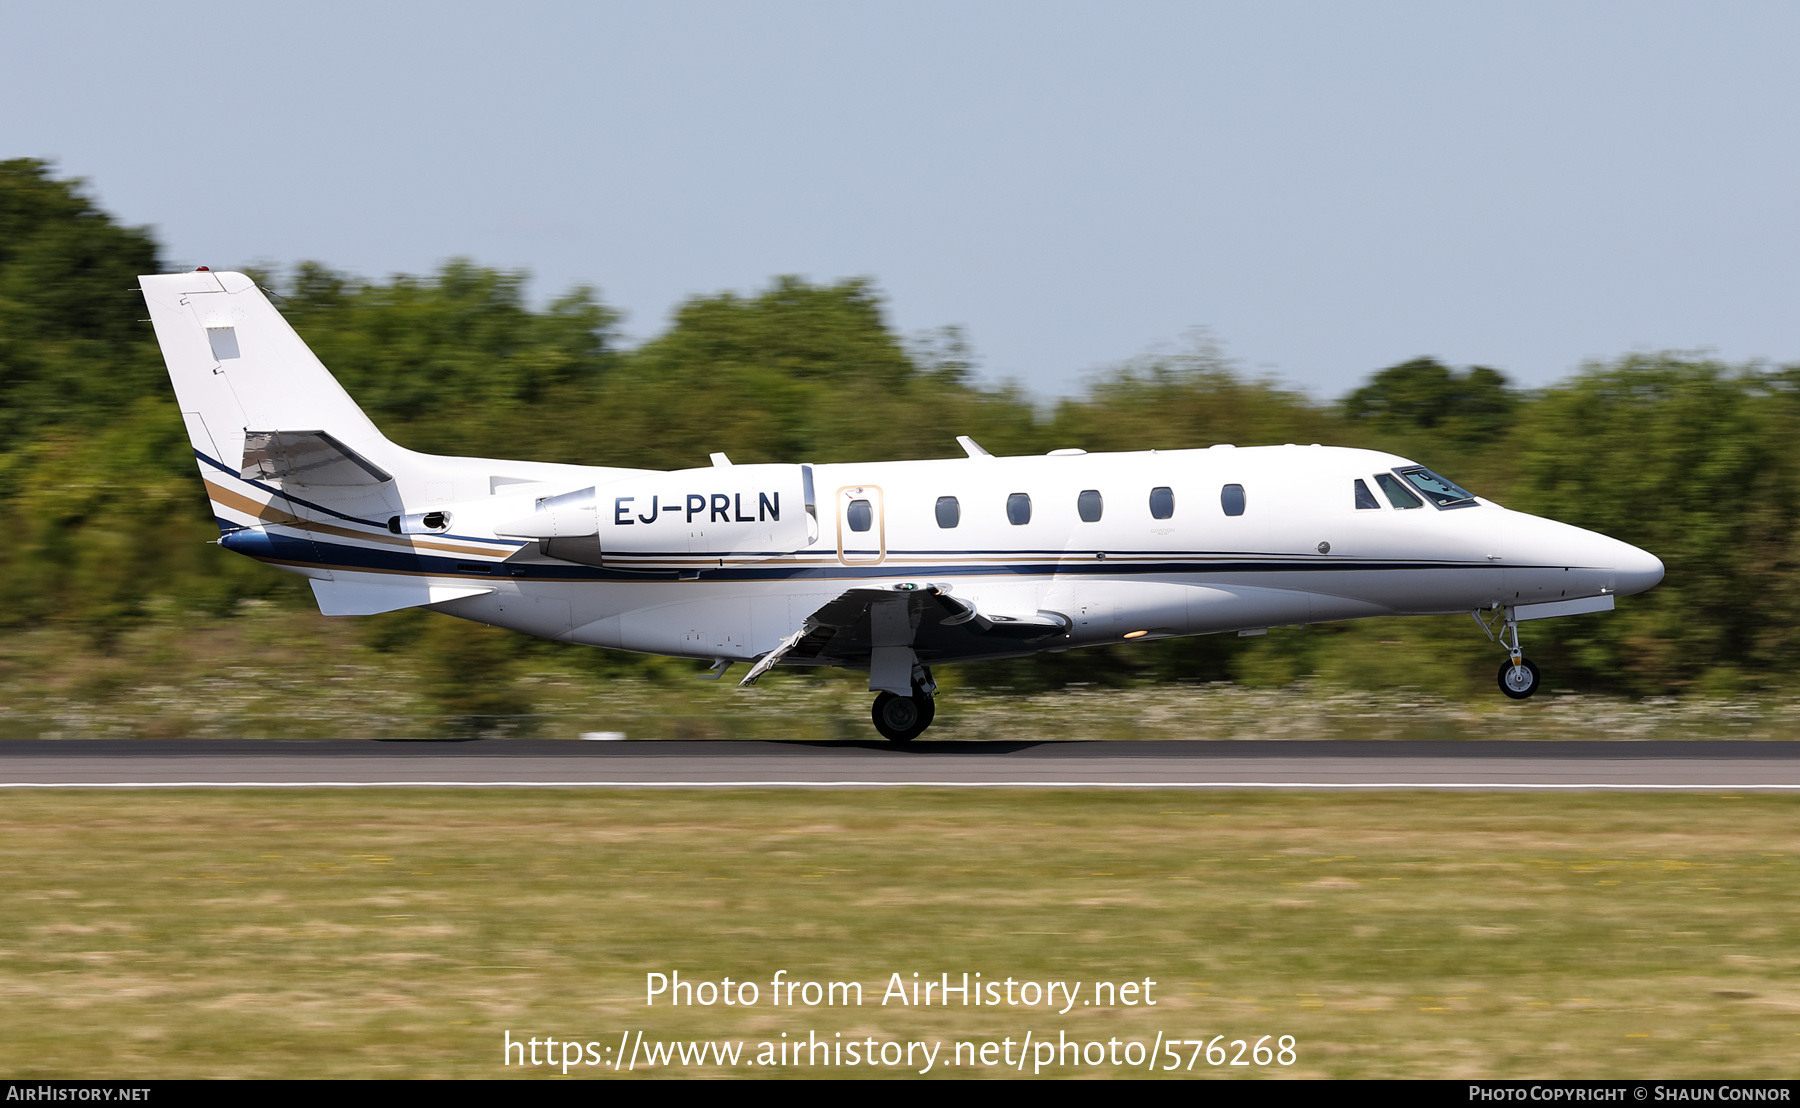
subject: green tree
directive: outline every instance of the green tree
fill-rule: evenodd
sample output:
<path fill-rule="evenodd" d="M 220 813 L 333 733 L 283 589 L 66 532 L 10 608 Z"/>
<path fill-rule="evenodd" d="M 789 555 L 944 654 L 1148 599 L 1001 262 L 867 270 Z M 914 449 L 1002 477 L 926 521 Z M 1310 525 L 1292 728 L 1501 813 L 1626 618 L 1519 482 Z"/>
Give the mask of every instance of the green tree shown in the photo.
<path fill-rule="evenodd" d="M 526 274 L 485 268 L 457 258 L 426 279 L 400 275 L 385 283 L 360 282 L 315 263 L 302 263 L 284 283 L 277 306 L 354 398 L 393 437 L 416 449 L 463 454 L 556 455 L 560 444 L 531 438 L 536 412 L 561 412 L 570 401 L 589 401 L 617 360 L 617 313 L 599 302 L 593 289 L 578 286 L 538 312 L 526 304 Z"/>
<path fill-rule="evenodd" d="M 1049 442 L 1092 450 L 1125 450 L 1198 448 L 1224 442 L 1238 445 L 1331 442 L 1337 437 L 1336 420 L 1302 395 L 1269 382 L 1245 380 L 1205 336 L 1197 336 L 1185 350 L 1136 358 L 1094 379 L 1081 397 L 1060 401 L 1047 430 Z"/>
<path fill-rule="evenodd" d="M 147 229 L 119 227 L 85 194 L 81 181 L 52 179 L 48 163 L 34 159 L 0 160 L 0 451 L 18 448 L 48 425 L 92 427 L 120 415 L 149 392 L 164 370 L 136 288 L 138 275 L 160 271 L 159 255 Z"/>
<path fill-rule="evenodd" d="M 880 295 L 866 279 L 817 284 L 786 276 L 755 293 L 700 296 L 679 307 L 665 331 L 632 350 L 620 345 L 617 314 L 581 287 L 538 309 L 527 300 L 525 275 L 457 260 L 430 275 L 364 282 L 313 263 L 261 277 L 295 327 L 385 430 L 408 446 L 437 452 L 664 468 L 702 465 L 713 450 L 745 462 L 871 460 L 955 455 L 954 435 L 971 434 L 996 453 L 1032 453 L 1058 447 L 1116 450 L 1317 442 L 1380 448 L 1417 458 L 1494 499 L 1635 543 L 1664 558 L 1666 582 L 1608 615 L 1529 624 L 1526 645 L 1557 685 L 1645 693 L 1783 683 L 1800 662 L 1800 490 L 1791 444 L 1800 434 L 1800 367 L 1735 366 L 1679 355 L 1638 355 L 1595 366 L 1541 393 L 1520 392 L 1490 368 L 1452 369 L 1425 357 L 1382 370 L 1335 405 L 1243 376 L 1202 337 L 1185 348 L 1129 360 L 1043 414 L 1015 390 L 977 385 L 968 340 L 953 328 L 905 340 L 890 327 Z M 304 583 L 207 544 L 217 535 L 134 279 L 163 267 L 148 231 L 118 226 L 74 181 L 57 181 L 40 161 L 0 161 L 0 518 L 11 541 L 0 549 L 0 623 L 19 631 L 45 622 L 73 625 L 107 648 L 134 624 L 173 610 L 201 624 L 230 618 L 252 597 L 311 607 Z M 1344 625 L 1242 641 L 1227 635 L 973 667 L 970 678 L 1019 685 L 1235 678 L 1273 684 L 1316 672 L 1352 684 L 1407 683 L 1424 670 L 1443 688 L 1489 689 L 1498 654 L 1460 619 Z M 435 616 L 404 612 L 368 622 L 367 644 L 417 674 L 448 712 L 514 712 L 529 702 L 517 677 L 571 647 L 467 629 L 437 635 Z M 669 672 L 664 662 L 581 651 L 588 673 Z"/>
<path fill-rule="evenodd" d="M 868 281 L 851 280 L 823 286 L 784 276 L 755 297 L 727 294 L 697 298 L 679 308 L 669 329 L 625 357 L 597 398 L 603 416 L 573 460 L 662 467 L 704 465 L 707 453 L 723 450 L 741 462 L 870 460 L 954 455 L 956 434 L 998 432 L 1009 442 L 1031 424 L 1030 406 L 1009 392 L 983 392 L 966 383 L 966 354 L 960 347 L 937 348 L 938 360 L 921 366 L 887 324 L 880 299 Z"/>
<path fill-rule="evenodd" d="M 1794 544 L 1800 501 L 1792 443 L 1800 432 L 1800 370 L 1774 372 L 1673 355 L 1635 355 L 1598 366 L 1548 391 L 1524 413 L 1515 443 L 1515 507 L 1610 535 L 1656 553 L 1666 564 L 1666 580 L 1650 593 L 1624 601 L 1613 615 L 1533 625 L 1530 631 L 1551 649 L 1538 651 L 1596 685 L 1646 693 L 1677 691 L 1712 672 L 1764 681 L 1784 679 L 1800 659 L 1800 586 Z"/>
<path fill-rule="evenodd" d="M 1379 371 L 1365 384 L 1346 396 L 1340 405 L 1348 422 L 1387 431 L 1424 429 L 1448 439 L 1469 441 L 1505 433 L 1521 399 L 1498 370 L 1477 366 L 1458 372 L 1429 357 L 1419 358 Z"/>

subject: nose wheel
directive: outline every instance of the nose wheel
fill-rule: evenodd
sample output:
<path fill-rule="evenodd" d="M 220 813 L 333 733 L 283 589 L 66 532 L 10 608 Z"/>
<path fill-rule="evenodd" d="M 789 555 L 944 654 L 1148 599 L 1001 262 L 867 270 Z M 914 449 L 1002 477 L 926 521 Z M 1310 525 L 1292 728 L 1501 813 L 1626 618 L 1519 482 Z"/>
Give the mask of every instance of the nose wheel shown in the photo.
<path fill-rule="evenodd" d="M 1520 700 L 1529 698 L 1536 692 L 1540 682 L 1539 670 L 1534 663 L 1520 657 L 1516 663 L 1510 658 L 1501 665 L 1498 674 L 1498 683 L 1502 692 L 1511 699 Z"/>
<path fill-rule="evenodd" d="M 1515 700 L 1529 699 L 1537 690 L 1540 683 L 1540 673 L 1535 664 L 1524 658 L 1519 641 L 1518 625 L 1512 608 L 1499 609 L 1501 619 L 1490 622 L 1479 609 L 1470 613 L 1489 638 L 1507 650 L 1509 657 L 1501 666 L 1497 674 L 1500 690 L 1508 697 Z"/>

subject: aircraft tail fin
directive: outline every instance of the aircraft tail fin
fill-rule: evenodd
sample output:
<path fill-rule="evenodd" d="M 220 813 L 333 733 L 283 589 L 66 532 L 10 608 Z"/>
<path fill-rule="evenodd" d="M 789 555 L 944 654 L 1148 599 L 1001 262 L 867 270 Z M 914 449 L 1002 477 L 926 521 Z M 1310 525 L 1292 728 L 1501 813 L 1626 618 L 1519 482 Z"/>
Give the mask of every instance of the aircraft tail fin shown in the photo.
<path fill-rule="evenodd" d="M 140 284 L 187 428 L 222 529 L 293 520 L 291 506 L 256 481 L 283 480 L 305 484 L 312 499 L 331 499 L 330 486 L 360 486 L 353 495 L 367 496 L 371 485 L 387 481 L 407 454 L 386 439 L 249 277 L 237 272 L 202 272 L 140 276 Z"/>

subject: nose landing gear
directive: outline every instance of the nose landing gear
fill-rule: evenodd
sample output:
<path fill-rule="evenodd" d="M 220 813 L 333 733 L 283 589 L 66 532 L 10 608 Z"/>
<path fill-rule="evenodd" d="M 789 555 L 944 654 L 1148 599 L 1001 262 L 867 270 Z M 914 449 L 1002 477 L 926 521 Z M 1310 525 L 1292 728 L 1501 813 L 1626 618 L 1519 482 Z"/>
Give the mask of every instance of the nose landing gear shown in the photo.
<path fill-rule="evenodd" d="M 902 696 L 886 691 L 880 693 L 874 702 L 871 713 L 875 729 L 886 739 L 893 742 L 909 742 L 927 729 L 935 717 L 934 695 L 937 686 L 923 666 L 915 670 L 912 696 Z"/>
<path fill-rule="evenodd" d="M 1540 683 L 1539 669 L 1533 663 L 1523 657 L 1519 641 L 1518 624 L 1511 607 L 1499 609 L 1500 619 L 1491 623 L 1479 608 L 1470 614 L 1491 640 L 1502 646 L 1509 654 L 1508 660 L 1502 664 L 1497 675 L 1499 687 L 1505 696 L 1517 700 L 1529 699 L 1537 690 Z"/>
<path fill-rule="evenodd" d="M 1510 698 L 1518 700 L 1526 699 L 1532 696 L 1538 688 L 1540 681 L 1539 671 L 1535 664 L 1521 657 L 1517 663 L 1510 659 L 1503 663 L 1498 674 L 1498 683 L 1503 693 Z"/>

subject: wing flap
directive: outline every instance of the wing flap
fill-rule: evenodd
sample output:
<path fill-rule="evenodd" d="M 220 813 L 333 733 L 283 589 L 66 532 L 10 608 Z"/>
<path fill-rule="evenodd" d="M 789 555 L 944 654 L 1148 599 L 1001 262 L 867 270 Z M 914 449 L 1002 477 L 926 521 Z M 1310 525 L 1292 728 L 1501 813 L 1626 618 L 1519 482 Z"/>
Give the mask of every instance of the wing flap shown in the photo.
<path fill-rule="evenodd" d="M 742 684 L 751 684 L 779 661 L 864 666 L 872 663 L 875 651 L 904 646 L 926 663 L 942 659 L 1012 654 L 1041 648 L 1045 639 L 1068 633 L 1070 620 L 1055 612 L 1006 613 L 981 611 L 969 601 L 951 596 L 948 585 L 925 584 L 900 587 L 862 587 L 850 589 L 814 611 L 797 631 L 760 658 Z"/>

